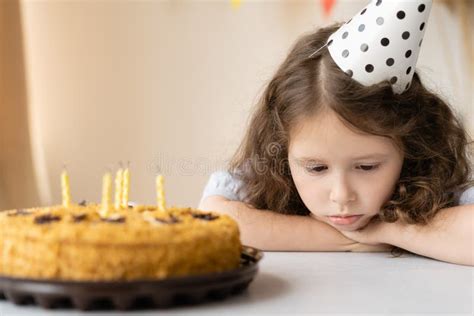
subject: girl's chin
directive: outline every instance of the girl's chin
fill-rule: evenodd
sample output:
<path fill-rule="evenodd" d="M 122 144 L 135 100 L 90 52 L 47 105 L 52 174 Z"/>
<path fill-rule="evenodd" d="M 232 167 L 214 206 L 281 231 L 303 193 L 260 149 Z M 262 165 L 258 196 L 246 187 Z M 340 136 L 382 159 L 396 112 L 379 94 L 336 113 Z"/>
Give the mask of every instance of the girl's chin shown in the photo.
<path fill-rule="evenodd" d="M 362 228 L 364 226 L 358 226 L 350 227 L 349 225 L 349 227 L 333 225 L 332 224 L 330 225 L 339 231 L 345 231 L 349 232 L 356 231 Z"/>

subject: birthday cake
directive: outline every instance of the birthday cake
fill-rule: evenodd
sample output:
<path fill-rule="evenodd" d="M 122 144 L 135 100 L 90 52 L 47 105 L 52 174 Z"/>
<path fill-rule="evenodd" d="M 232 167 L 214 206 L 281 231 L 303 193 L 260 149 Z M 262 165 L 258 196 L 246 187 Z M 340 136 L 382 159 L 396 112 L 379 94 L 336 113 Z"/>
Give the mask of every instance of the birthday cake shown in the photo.
<path fill-rule="evenodd" d="M 237 222 L 225 215 L 188 208 L 173 207 L 164 209 L 154 206 L 138 206 L 122 208 L 104 215 L 100 212 L 101 204 L 71 204 L 68 208 L 61 205 L 42 208 L 20 209 L 0 212 L 0 276 L 41 279 L 78 280 L 131 280 L 156 279 L 219 272 L 239 267 L 241 247 Z"/>

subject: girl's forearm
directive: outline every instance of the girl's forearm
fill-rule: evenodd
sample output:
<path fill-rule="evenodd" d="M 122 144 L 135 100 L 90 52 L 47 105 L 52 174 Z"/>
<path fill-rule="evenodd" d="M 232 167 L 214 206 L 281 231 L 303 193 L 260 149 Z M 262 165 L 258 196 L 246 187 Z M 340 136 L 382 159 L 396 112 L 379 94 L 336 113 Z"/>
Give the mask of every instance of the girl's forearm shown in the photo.
<path fill-rule="evenodd" d="M 391 244 L 407 250 L 414 253 L 439 260 L 453 263 L 474 266 L 474 242 L 473 238 L 474 224 L 474 205 L 464 205 L 440 210 L 439 212 L 428 225 L 424 226 L 411 225 L 394 223 L 386 226 L 386 230 L 383 234 L 382 242 Z"/>
<path fill-rule="evenodd" d="M 355 242 L 347 238 L 325 223 L 314 220 L 308 216 L 286 215 L 266 210 L 259 210 L 252 208 L 241 202 L 229 201 L 227 205 L 229 213 L 239 224 L 243 244 L 254 246 L 263 250 L 272 251 L 350 251 L 350 248 Z"/>
<path fill-rule="evenodd" d="M 238 222 L 241 234 L 241 239 L 243 244 L 251 246 L 268 251 L 378 251 L 387 251 L 379 246 L 362 245 L 346 237 L 331 226 L 307 216 L 286 215 L 266 210 L 258 210 L 245 203 L 236 201 L 230 201 L 218 196 L 209 198 L 198 208 L 226 214 L 230 216 Z"/>

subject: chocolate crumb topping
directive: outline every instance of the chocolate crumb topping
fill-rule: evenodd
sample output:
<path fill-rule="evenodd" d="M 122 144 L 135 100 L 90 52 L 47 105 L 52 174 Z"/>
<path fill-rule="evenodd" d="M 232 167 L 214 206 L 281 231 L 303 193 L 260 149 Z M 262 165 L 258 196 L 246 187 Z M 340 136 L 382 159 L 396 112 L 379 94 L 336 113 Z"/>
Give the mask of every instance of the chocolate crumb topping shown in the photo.
<path fill-rule="evenodd" d="M 62 220 L 61 219 L 61 217 L 56 215 L 48 214 L 43 214 L 45 215 L 41 215 L 34 218 L 34 223 L 37 224 L 47 224 L 53 222 Z"/>
<path fill-rule="evenodd" d="M 124 223 L 126 219 L 125 217 L 121 216 L 119 217 L 115 217 L 101 218 L 102 221 L 112 223 Z"/>
<path fill-rule="evenodd" d="M 171 214 L 169 219 L 156 218 L 155 216 L 154 220 L 161 223 L 166 224 L 175 224 L 181 222 L 178 218 Z"/>
<path fill-rule="evenodd" d="M 22 209 L 17 209 L 19 210 L 10 211 L 12 212 L 7 213 L 7 216 L 23 216 L 30 215 L 32 212 Z"/>
<path fill-rule="evenodd" d="M 81 206 L 87 206 L 87 201 L 86 200 L 82 200 L 79 204 Z"/>
<path fill-rule="evenodd" d="M 193 213 L 191 214 L 193 218 L 201 219 L 202 220 L 211 221 L 216 219 L 220 217 L 209 213 L 201 214 L 197 213 Z"/>
<path fill-rule="evenodd" d="M 87 214 L 75 214 L 74 216 L 73 214 L 72 220 L 75 224 L 76 223 L 83 221 L 87 218 Z"/>

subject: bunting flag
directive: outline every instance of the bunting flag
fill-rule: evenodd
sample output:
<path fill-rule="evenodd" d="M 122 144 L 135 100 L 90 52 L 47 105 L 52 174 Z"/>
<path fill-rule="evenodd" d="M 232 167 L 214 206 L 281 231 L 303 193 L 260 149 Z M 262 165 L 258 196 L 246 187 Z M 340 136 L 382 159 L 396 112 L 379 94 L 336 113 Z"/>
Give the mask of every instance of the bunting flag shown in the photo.
<path fill-rule="evenodd" d="M 336 2 L 336 0 L 320 0 L 318 1 L 322 4 L 324 16 L 327 17 L 331 15 L 332 11 L 333 8 Z M 230 0 L 231 5 L 232 9 L 239 9 L 241 5 L 242 1 L 243 0 Z"/>
<path fill-rule="evenodd" d="M 336 0 L 320 0 L 323 7 L 324 16 L 327 17 L 328 17 L 331 15 L 333 7 L 334 7 Z"/>
<path fill-rule="evenodd" d="M 235 9 L 239 9 L 241 4 L 241 0 L 230 0 L 232 8 Z"/>

